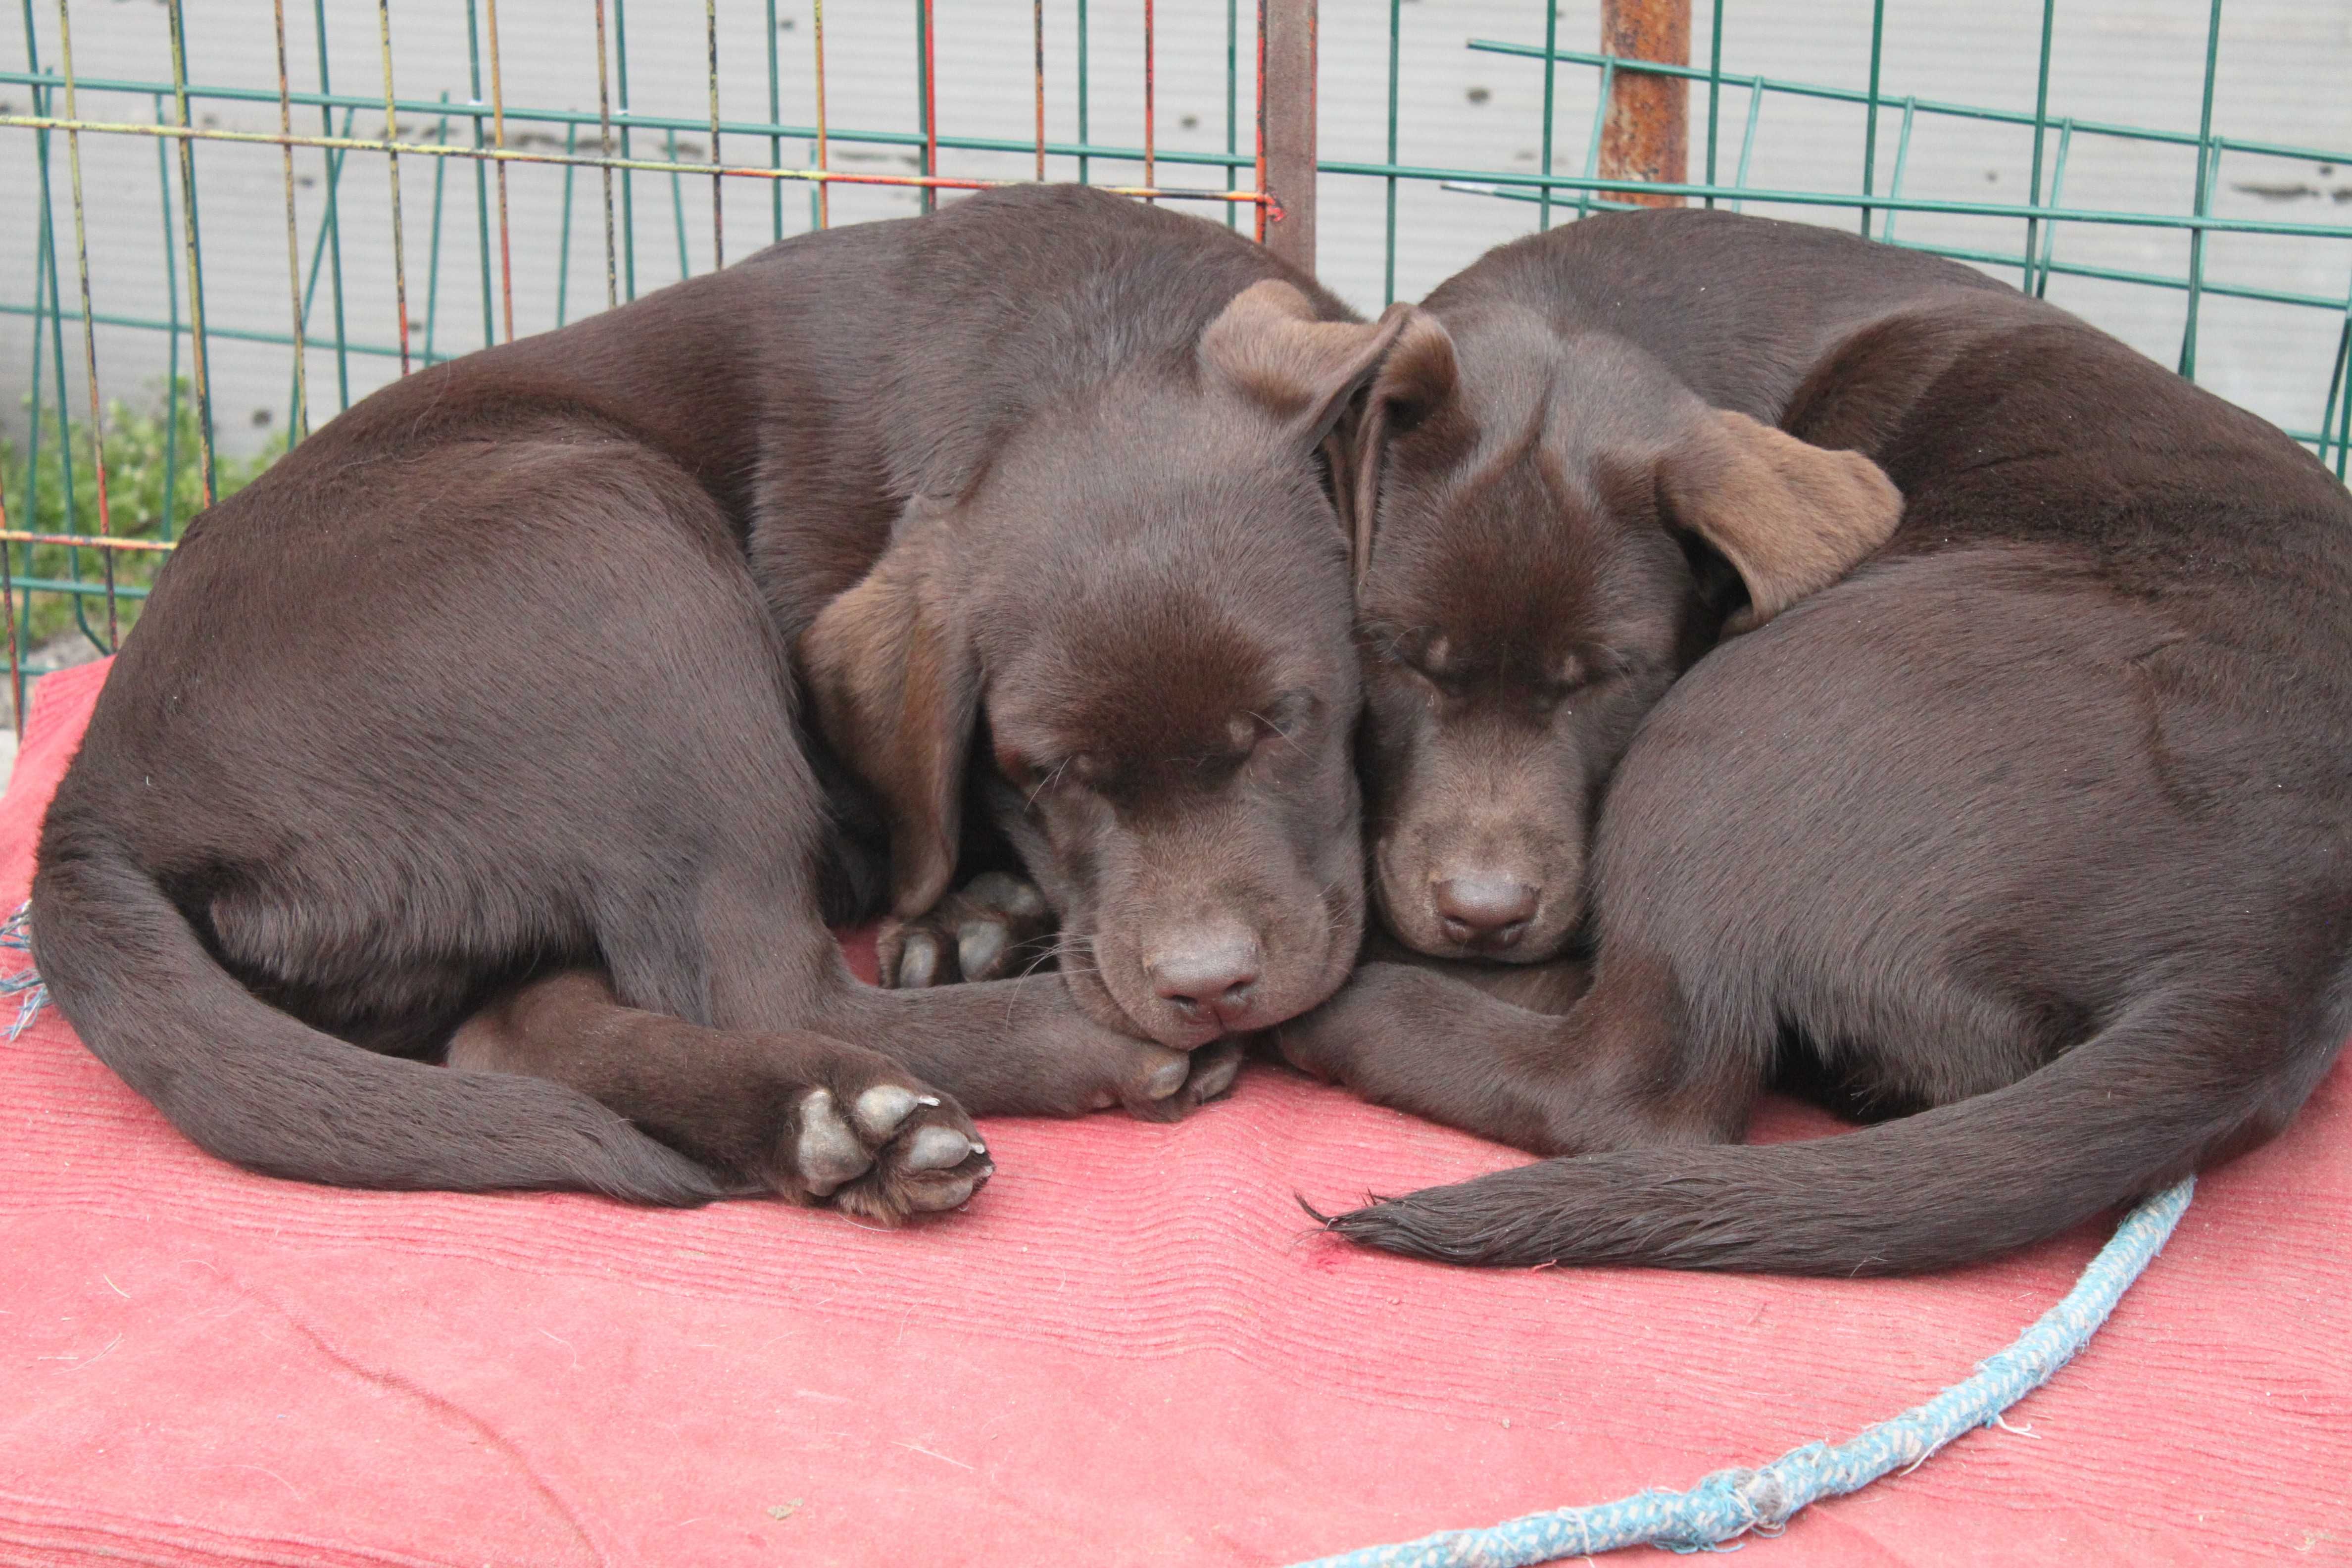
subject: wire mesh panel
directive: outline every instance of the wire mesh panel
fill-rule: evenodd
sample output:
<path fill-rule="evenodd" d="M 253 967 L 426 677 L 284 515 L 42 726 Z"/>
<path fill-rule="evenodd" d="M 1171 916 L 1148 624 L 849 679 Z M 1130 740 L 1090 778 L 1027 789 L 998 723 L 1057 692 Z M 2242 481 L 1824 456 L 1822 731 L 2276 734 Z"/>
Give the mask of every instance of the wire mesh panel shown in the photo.
<path fill-rule="evenodd" d="M 9 226 L 0 229 L 0 387 L 16 392 L 0 480 L 0 584 L 16 692 L 62 649 L 110 650 L 189 514 L 247 479 L 289 444 L 392 376 L 607 308 L 809 228 L 928 210 L 942 194 L 1024 179 L 1078 179 L 1148 200 L 1186 203 L 1281 245 L 1280 146 L 1263 127 L 1257 83 L 1301 77 L 1297 37 L 1234 0 L 1164 17 L 1156 5 L 845 5 L 805 0 L 706 0 L 698 7 L 612 0 L 272 0 L 126 10 L 92 0 L 20 0 L 14 59 L 0 68 Z M 1174 55 L 1192 105 L 1172 128 L 1161 125 L 1156 84 Z"/>
<path fill-rule="evenodd" d="M 2071 308 L 2283 426 L 2346 471 L 2352 304 L 2352 11 L 2274 0 L 2014 0 L 1968 7 L 1867 0 L 1380 0 L 1319 8 L 1309 0 L 0 0 L 0 598 L 14 678 L 115 646 L 187 517 L 369 390 L 417 367 L 580 318 L 810 228 L 921 212 L 948 193 L 1007 180 L 1076 179 L 1189 206 L 1269 239 L 1365 309 L 1419 294 L 1494 242 L 1633 200 L 1696 202 L 1852 226 L 1881 241 L 1958 257 Z"/>
<path fill-rule="evenodd" d="M 1357 299 L 1417 295 L 1490 242 L 1633 200 L 1689 202 L 1849 226 L 1874 239 L 1961 258 L 2063 305 L 2288 429 L 2344 474 L 2347 422 L 2346 346 L 2352 319 L 2352 10 L 2281 0 L 2009 0 L 1965 7 L 1879 0 L 1600 0 L 1581 5 L 1453 6 L 1384 0 L 1382 26 L 1326 25 L 1322 271 Z M 1673 95 L 1645 94 L 1653 113 L 1680 118 L 1687 154 L 1676 177 L 1610 164 L 1610 139 L 1634 92 L 1664 82 Z M 1605 46 L 1662 36 L 1680 48 L 1637 59 Z M 1688 17 L 1681 36 L 1643 25 L 1664 12 Z"/>

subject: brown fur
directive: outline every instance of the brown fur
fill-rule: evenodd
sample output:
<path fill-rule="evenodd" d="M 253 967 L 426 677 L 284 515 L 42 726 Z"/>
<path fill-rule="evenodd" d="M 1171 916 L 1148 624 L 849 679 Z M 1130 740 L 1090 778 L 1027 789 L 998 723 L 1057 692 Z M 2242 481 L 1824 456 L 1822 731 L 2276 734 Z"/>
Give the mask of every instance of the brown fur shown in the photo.
<path fill-rule="evenodd" d="M 2352 500 L 2292 440 L 2071 318 L 1958 266 L 1811 227 L 1696 211 L 1603 216 L 1495 251 L 1426 302 L 1458 361 L 1458 390 L 1385 442 L 1364 587 L 1370 837 L 1379 904 L 1398 935 L 1424 954 L 1460 954 L 1431 915 L 1433 867 L 1483 887 L 1543 883 L 1546 918 L 1503 957 L 1559 952 L 1579 924 L 1595 951 L 1501 981 L 1445 963 L 1368 963 L 1335 1002 L 1279 1032 L 1286 1055 L 1380 1100 L 1561 1158 L 1343 1215 L 1336 1228 L 1372 1246 L 1475 1263 L 1600 1262 L 1834 1273 L 1933 1268 L 2030 1241 L 2263 1141 L 2285 1125 L 2352 1028 Z M 1881 1124 L 1815 1143 L 1735 1146 L 1757 1092 L 1777 1074 Z M 1747 458 L 1695 468 L 1707 425 L 1741 430 Z M 1738 603 L 1742 575 L 1759 626 L 1698 658 Z M 1762 548 L 1706 523 L 1765 521 Z"/>
<path fill-rule="evenodd" d="M 1889 538 L 1901 517 L 1901 495 L 1879 468 L 1857 453 L 1822 450 L 1735 411 L 1723 411 L 1694 426 L 1694 439 L 1659 468 L 1660 500 L 1665 513 L 1721 553 L 1738 573 L 1749 595 L 1749 605 L 1733 616 L 1727 631 L 1754 630 L 1800 598 L 1830 584 Z"/>
<path fill-rule="evenodd" d="M 1171 1116 L 1231 1079 L 1229 1060 L 1189 1080 L 1181 1047 L 1315 1004 L 1338 984 L 1360 934 L 1356 796 L 1347 744 L 1358 701 L 1344 539 L 1316 456 L 1326 433 L 1292 405 L 1342 405 L 1394 329 L 1351 324 L 1339 303 L 1223 226 L 1070 187 L 981 195 L 929 217 L 812 235 L 581 324 L 426 370 L 362 402 L 191 528 L 122 653 L 45 826 L 34 897 L 40 968 L 89 1047 L 208 1151 L 273 1173 L 367 1186 L 580 1186 L 646 1202 L 693 1202 L 754 1184 L 889 1214 L 959 1202 L 988 1170 L 965 1112 L 1072 1113 L 1111 1103 Z M 1187 934 L 1137 924 L 1150 909 L 1249 924 L 1265 950 L 1255 994 L 1203 1027 L 1102 996 L 1131 983 L 1076 964 L 1067 975 L 894 995 L 853 982 L 823 919 L 870 913 L 886 843 L 902 911 L 940 895 L 961 846 L 955 809 L 973 731 L 1060 759 L 1098 759 L 1125 793 L 1028 798 L 1000 779 L 992 814 L 1101 963 Z M 1217 778 L 1189 771 L 1201 731 L 1296 697 L 1293 723 Z M 1277 407 L 1204 370 L 1201 343 L 1220 339 L 1293 367 Z M 805 672 L 847 753 L 835 755 L 796 720 Z M 1259 335 L 1310 335 L 1303 363 Z M 1074 834 L 1057 811 L 1119 818 Z"/>

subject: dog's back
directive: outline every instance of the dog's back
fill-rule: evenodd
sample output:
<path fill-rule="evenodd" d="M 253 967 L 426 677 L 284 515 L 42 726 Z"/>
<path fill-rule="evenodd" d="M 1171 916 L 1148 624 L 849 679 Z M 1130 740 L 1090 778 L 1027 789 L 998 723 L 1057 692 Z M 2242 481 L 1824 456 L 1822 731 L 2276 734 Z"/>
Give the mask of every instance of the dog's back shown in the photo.
<path fill-rule="evenodd" d="M 2011 561 L 2094 576 L 2114 592 L 2150 602 L 2179 632 L 2243 651 L 2240 679 L 2277 690 L 2276 703 L 2240 703 L 2247 721 L 2269 723 L 2275 746 L 2315 763 L 2352 747 L 2352 500 L 2326 468 L 2271 424 L 2174 375 L 2069 313 L 1942 258 L 1868 242 L 1843 231 L 1693 208 L 1609 215 L 1499 248 L 1432 294 L 1428 307 L 1443 312 L 1490 300 L 1540 305 L 1562 337 L 1596 333 L 1636 345 L 1714 406 L 1744 412 L 1819 447 L 1868 455 L 1904 492 L 1903 522 L 1859 570 L 1928 553 L 2004 544 L 2033 548 Z"/>
<path fill-rule="evenodd" d="M 1346 578 L 1307 434 L 1194 354 L 1253 283 L 1274 289 L 1235 318 L 1238 353 L 1345 340 L 1305 359 L 1307 395 L 1343 398 L 1387 341 L 1262 249 L 1217 226 L 1090 192 L 1034 188 L 976 196 L 930 217 L 813 235 L 574 326 L 422 371 L 347 411 L 191 527 L 124 647 L 46 823 L 35 889 L 37 962 L 89 1047 L 206 1149 L 265 1171 L 357 1184 L 472 1188 L 557 1184 L 661 1202 L 697 1201 L 783 1165 L 811 1062 L 857 1077 L 885 1061 L 984 1105 L 1049 1111 L 1163 1098 L 1184 1081 L 1184 1060 L 1081 1015 L 1058 980 L 887 995 L 854 984 L 822 924 L 810 882 L 827 829 L 793 640 L 883 557 L 907 514 L 957 497 L 1040 411 L 1152 395 L 1246 437 L 1257 472 L 1237 513 L 1308 582 L 1324 618 L 1303 632 L 1349 690 Z M 707 1050 L 669 1087 L 655 1072 L 620 1074 L 685 1108 L 664 1132 L 702 1168 L 582 1092 L 519 1072 L 427 1068 L 460 1023 L 519 984 L 572 966 L 601 970 L 624 1007 L 761 1037 L 772 1081 L 748 1085 Z M 977 710 L 951 733 L 915 733 L 901 750 L 960 763 Z M 1032 528 L 1090 521 L 1048 487 Z M 937 696 L 952 684 L 866 672 L 877 688 Z M 1180 531 L 1195 510 L 1161 489 L 1161 526 Z M 745 1145 L 706 1159 L 696 1121 Z M 1083 458 L 1109 441 L 1073 415 Z M 1344 730 L 1328 748 L 1345 782 Z M 1354 849 L 1336 830 L 1306 845 Z"/>
<path fill-rule="evenodd" d="M 1574 226 L 1566 243 L 1498 253 L 1447 289 L 1540 290 L 1566 326 L 1615 334 L 1654 355 L 1711 404 L 1753 414 L 1818 447 L 1860 451 L 1880 465 L 1904 493 L 1903 522 L 1855 575 L 1915 556 L 2008 544 L 2012 567 L 2093 576 L 2111 593 L 2145 603 L 2174 632 L 2229 651 L 2240 682 L 2239 721 L 2266 731 L 2279 763 L 2352 755 L 2352 497 L 2317 460 L 2269 423 L 2158 367 L 2078 318 L 1944 258 L 1870 243 L 1844 232 L 1696 210 L 1621 215 Z"/>
<path fill-rule="evenodd" d="M 1711 405 L 1778 424 L 1793 395 L 1832 347 L 1876 319 L 1947 301 L 1998 300 L 2021 317 L 2063 315 L 1954 261 L 1867 242 L 1839 230 L 1701 209 L 1648 209 L 1591 217 L 1499 247 L 1432 292 L 1423 306 L 1444 319 L 1487 304 L 1528 310 L 1542 316 L 1557 337 L 1601 333 L 1638 345 Z"/>
<path fill-rule="evenodd" d="M 758 568 L 774 563 L 778 629 L 788 644 L 878 556 L 909 497 L 953 498 L 969 489 L 1015 427 L 1123 377 L 1189 378 L 1203 330 L 1243 289 L 1273 278 L 1299 288 L 1323 320 L 1350 319 L 1338 299 L 1236 232 L 1079 185 L 978 193 L 929 216 L 847 226 L 785 239 L 736 264 L 574 324 L 430 367 L 362 401 L 291 451 L 244 498 L 211 510 L 201 526 L 288 529 L 305 521 L 299 510 L 268 502 L 356 463 L 378 465 L 464 432 L 464 439 L 520 437 L 551 422 L 598 424 L 669 456 L 727 514 Z"/>
<path fill-rule="evenodd" d="M 1604 216 L 1501 249 L 1432 296 L 1432 308 L 1468 335 L 1490 310 L 1541 313 L 1559 342 L 1550 407 L 1590 436 L 1548 447 L 1605 476 L 1657 459 L 1624 440 L 1612 401 L 1653 406 L 1654 373 L 1813 445 L 1867 455 L 1903 489 L 1903 518 L 1848 575 L 1703 658 L 1651 710 L 1610 784 L 1591 858 L 1601 947 L 1594 987 L 1540 1048 L 1512 1020 L 1480 1013 L 1507 1063 L 1549 1052 L 1546 1067 L 1498 1093 L 1547 1151 L 1587 1154 L 1361 1211 L 1341 1226 L 1380 1245 L 1480 1261 L 1603 1260 L 1843 1272 L 1936 1267 L 2033 1238 L 2276 1133 L 2352 1031 L 2352 497 L 2293 440 L 2057 310 L 1950 264 L 1806 226 L 1696 212 Z M 1804 1148 L 1669 1150 L 1657 1143 L 1735 1137 L 1755 1090 L 1790 1040 L 1858 1102 L 1910 1119 Z M 1602 532 L 1568 548 L 1617 549 Z"/>

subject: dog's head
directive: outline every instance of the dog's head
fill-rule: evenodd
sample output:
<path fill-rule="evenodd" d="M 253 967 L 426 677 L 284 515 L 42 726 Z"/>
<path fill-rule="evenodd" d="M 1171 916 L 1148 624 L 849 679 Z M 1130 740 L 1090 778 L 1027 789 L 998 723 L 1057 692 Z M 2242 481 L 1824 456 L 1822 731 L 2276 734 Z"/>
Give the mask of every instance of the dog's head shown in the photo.
<path fill-rule="evenodd" d="M 1438 316 L 1416 311 L 1370 390 L 1358 439 L 1354 537 L 1367 705 L 1364 752 L 1372 881 L 1381 913 L 1398 938 L 1423 952 L 1528 963 L 1558 952 L 1583 915 L 1587 838 L 1603 784 L 1646 712 L 1721 630 L 1746 631 L 1840 575 L 1892 533 L 1902 499 L 1880 469 L 1858 454 L 1819 449 L 1746 416 L 1708 407 L 1653 359 L 1622 339 L 1597 334 L 1563 340 L 1542 316 L 1486 303 Z M 1749 599 L 1726 626 L 1735 573 Z"/>
<path fill-rule="evenodd" d="M 1062 967 L 1076 997 L 1099 1022 L 1181 1048 L 1281 1022 L 1329 996 L 1350 968 L 1363 929 L 1360 811 L 1349 742 L 1360 708 L 1347 540 L 1338 504 L 1349 477 L 1334 431 L 1394 340 L 1403 311 L 1371 325 L 1319 321 L 1297 288 L 1269 280 L 1242 292 L 1208 328 L 1187 365 L 1116 378 L 1082 406 L 1051 410 L 1021 425 L 964 495 L 912 502 L 872 574 L 824 611 L 800 645 L 822 731 L 882 798 L 892 822 L 893 912 L 911 918 L 938 902 L 955 869 L 967 773 L 1055 908 L 1063 926 Z"/>

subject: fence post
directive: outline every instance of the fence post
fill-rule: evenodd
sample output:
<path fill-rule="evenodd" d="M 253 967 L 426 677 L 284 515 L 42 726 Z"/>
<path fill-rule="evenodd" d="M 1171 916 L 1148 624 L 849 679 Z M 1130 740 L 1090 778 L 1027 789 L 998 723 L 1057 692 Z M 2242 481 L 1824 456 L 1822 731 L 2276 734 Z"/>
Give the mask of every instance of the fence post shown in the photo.
<path fill-rule="evenodd" d="M 1601 178 L 1680 184 L 1687 182 L 1687 81 L 1683 78 L 1622 68 L 1613 72 L 1613 90 L 1602 130 L 1598 167 Z M 1689 63 L 1690 0 L 1601 0 L 1601 50 L 1605 55 L 1677 65 Z M 1609 193 L 1609 199 L 1655 206 L 1682 206 L 1685 198 L 1671 194 Z"/>
<path fill-rule="evenodd" d="M 1276 255 L 1311 275 L 1316 258 L 1317 68 L 1317 0 L 1260 0 L 1259 143 L 1261 186 L 1272 198 L 1275 211 L 1265 213 L 1259 237 Z"/>

